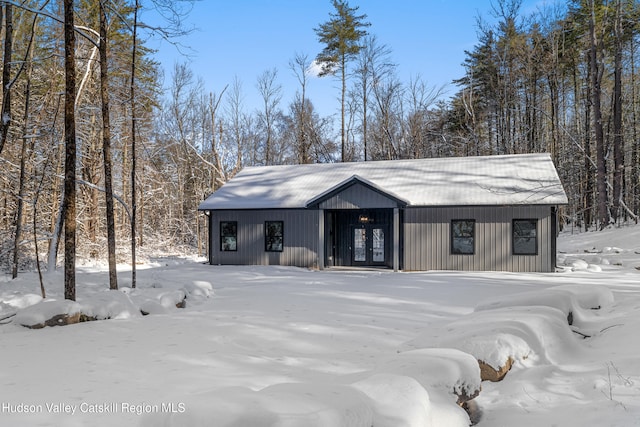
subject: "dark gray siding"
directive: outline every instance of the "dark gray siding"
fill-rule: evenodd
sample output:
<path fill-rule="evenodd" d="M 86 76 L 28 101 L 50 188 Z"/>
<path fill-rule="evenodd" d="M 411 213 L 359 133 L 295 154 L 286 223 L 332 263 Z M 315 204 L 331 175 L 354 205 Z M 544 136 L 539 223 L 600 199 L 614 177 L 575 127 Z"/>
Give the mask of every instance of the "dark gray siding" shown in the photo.
<path fill-rule="evenodd" d="M 305 267 L 318 267 L 318 255 L 319 233 L 318 228 L 319 210 L 294 210 L 258 210 L 236 211 L 211 211 L 210 243 L 211 253 L 210 260 L 211 264 L 232 265 L 279 265 Z M 265 252 L 265 236 L 264 227 L 265 221 L 284 221 L 284 243 L 282 252 Z M 237 251 L 220 251 L 220 225 L 220 221 L 238 221 Z"/>
<path fill-rule="evenodd" d="M 338 194 L 319 204 L 320 209 L 334 210 L 347 209 L 387 208 L 393 208 L 399 205 L 388 197 L 361 184 L 354 184 Z"/>
<path fill-rule="evenodd" d="M 404 225 L 403 270 L 467 270 L 486 271 L 547 272 L 554 271 L 555 265 L 552 243 L 554 238 L 552 225 L 555 219 L 551 214 L 551 206 L 529 206 L 495 207 L 481 207 L 407 208 L 404 212 Z M 538 219 L 538 255 L 512 255 L 512 219 Z M 472 219 L 476 220 L 475 231 L 475 253 L 471 255 L 451 254 L 451 235 L 450 224 L 452 219 Z"/>

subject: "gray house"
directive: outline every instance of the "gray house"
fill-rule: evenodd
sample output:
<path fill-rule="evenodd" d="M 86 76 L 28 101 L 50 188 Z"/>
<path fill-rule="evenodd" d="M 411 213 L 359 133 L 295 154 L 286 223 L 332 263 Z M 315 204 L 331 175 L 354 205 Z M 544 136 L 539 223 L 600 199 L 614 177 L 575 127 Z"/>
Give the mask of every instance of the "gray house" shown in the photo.
<path fill-rule="evenodd" d="M 567 204 L 567 198 L 549 154 L 514 155 L 256 167 L 247 167 L 200 204 L 199 209 L 208 215 L 209 239 L 209 263 L 217 265 L 281 265 L 318 268 L 346 266 L 383 267 L 399 270 L 481 270 L 535 272 L 551 272 L 555 269 L 557 225 L 557 206 Z"/>

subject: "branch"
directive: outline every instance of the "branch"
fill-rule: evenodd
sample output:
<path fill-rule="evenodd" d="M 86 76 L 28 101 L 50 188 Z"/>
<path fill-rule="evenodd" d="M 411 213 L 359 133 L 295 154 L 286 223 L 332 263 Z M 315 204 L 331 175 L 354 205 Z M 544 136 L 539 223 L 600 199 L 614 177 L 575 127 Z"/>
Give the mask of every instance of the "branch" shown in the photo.
<path fill-rule="evenodd" d="M 587 154 L 584 149 L 573 136 L 570 132 L 568 132 L 560 122 L 555 124 L 569 137 L 570 141 L 574 143 L 593 167 L 597 169 L 597 166 L 593 159 L 589 156 Z M 619 201 L 621 205 L 625 210 L 630 217 L 637 221 L 638 221 L 639 217 L 629 208 L 621 197 Z M 609 179 L 604 179 L 608 189 L 613 190 L 613 186 L 609 181 Z M 534 108 L 538 111 L 547 116 L 547 119 L 551 119 L 550 115 L 547 112 L 537 108 Z"/>
<path fill-rule="evenodd" d="M 217 172 L 215 180 L 221 185 L 226 183 L 226 181 L 219 178 L 219 175 L 224 175 L 224 172 L 222 171 L 215 165 L 209 161 L 203 158 L 202 156 L 194 146 L 190 143 L 186 141 L 183 142 L 187 145 L 187 146 L 191 148 L 198 158 L 208 166 L 214 169 Z"/>
<path fill-rule="evenodd" d="M 64 20 L 57 16 L 42 9 L 36 9 L 26 6 L 23 2 L 19 3 L 15 1 L 8 0 L 4 0 L 3 3 L 11 5 L 23 10 L 33 13 L 37 15 L 41 15 L 49 18 L 59 23 L 63 24 Z M 93 45 L 97 46 L 97 43 L 91 39 L 91 38 L 81 30 L 86 30 L 88 28 L 76 25 L 74 30 L 80 35 L 89 41 Z M 47 0 L 42 7 L 43 9 L 49 1 Z"/>
<path fill-rule="evenodd" d="M 103 192 L 107 191 L 106 190 L 96 185 L 81 179 L 76 179 L 76 183 L 78 184 L 82 184 L 87 186 L 90 188 Z M 122 205 L 126 212 L 130 220 L 132 219 L 131 213 L 127 205 L 121 197 L 115 194 L 113 194 L 114 199 L 115 199 Z"/>

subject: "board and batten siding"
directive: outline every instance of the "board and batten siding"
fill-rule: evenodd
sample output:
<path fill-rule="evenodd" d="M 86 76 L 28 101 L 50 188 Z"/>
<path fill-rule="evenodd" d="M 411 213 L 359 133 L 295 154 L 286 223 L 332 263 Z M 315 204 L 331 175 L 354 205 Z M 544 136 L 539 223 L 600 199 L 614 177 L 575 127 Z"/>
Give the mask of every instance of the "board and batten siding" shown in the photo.
<path fill-rule="evenodd" d="M 398 206 L 398 203 L 392 200 L 387 196 L 371 189 L 361 184 L 354 184 L 335 195 L 320 203 L 319 208 L 327 210 L 342 210 L 376 208 L 393 208 Z"/>
<path fill-rule="evenodd" d="M 216 265 L 276 265 L 306 267 L 317 267 L 319 262 L 318 257 L 319 238 L 318 227 L 320 210 L 292 209 L 274 209 L 270 210 L 211 211 L 210 227 L 210 240 L 210 263 Z M 283 250 L 279 252 L 266 252 L 265 247 L 265 221 L 283 221 Z M 237 251 L 220 251 L 220 223 L 225 221 L 237 221 Z"/>
<path fill-rule="evenodd" d="M 535 206 L 514 206 L 496 207 L 490 206 L 408 208 L 404 210 L 404 220 L 403 269 L 407 271 L 436 270 L 512 271 L 517 272 L 552 272 L 555 268 L 555 260 L 553 254 L 552 240 L 556 238 L 553 234 L 555 217 L 551 213 L 552 207 L 537 205 Z M 512 219 L 537 219 L 538 250 L 537 255 L 513 255 L 512 250 Z M 451 220 L 475 220 L 475 250 L 473 255 L 451 254 Z"/>

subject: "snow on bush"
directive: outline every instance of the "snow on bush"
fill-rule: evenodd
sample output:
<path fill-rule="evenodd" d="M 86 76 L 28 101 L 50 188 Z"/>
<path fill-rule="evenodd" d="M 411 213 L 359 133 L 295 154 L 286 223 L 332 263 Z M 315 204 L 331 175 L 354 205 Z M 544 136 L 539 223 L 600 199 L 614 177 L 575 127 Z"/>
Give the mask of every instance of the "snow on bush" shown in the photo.
<path fill-rule="evenodd" d="M 444 424 L 450 427 L 468 427 L 469 418 L 465 411 L 457 404 L 458 396 L 472 397 L 480 391 L 480 379 L 477 361 L 470 355 L 454 349 L 423 349 L 394 355 L 385 359 L 372 371 L 363 372 L 354 376 L 346 376 L 343 383 L 337 382 L 278 383 L 256 391 L 241 387 L 226 388 L 215 392 L 191 396 L 184 402 L 190 411 L 183 413 L 151 414 L 143 419 L 141 426 L 191 427 L 210 426 L 213 419 L 217 427 L 235 426 L 330 427 L 338 426 L 355 427 L 436 427 Z"/>
<path fill-rule="evenodd" d="M 541 306 L 525 306 L 521 307 L 506 307 L 475 312 L 440 326 L 433 326 L 416 338 L 406 343 L 403 349 L 413 349 L 439 347 L 455 348 L 472 355 L 478 360 L 484 362 L 497 370 L 506 364 L 510 357 L 515 361 L 527 359 L 544 363 L 558 363 L 568 360 L 580 351 L 578 339 L 568 326 L 565 314 L 556 308 Z"/>
<path fill-rule="evenodd" d="M 598 314 L 593 310 L 609 307 L 613 304 L 614 300 L 613 292 L 604 286 L 586 285 L 563 285 L 542 290 L 538 290 L 506 296 L 486 301 L 476 307 L 476 312 L 509 307 L 544 306 L 555 308 L 563 312 L 568 322 L 584 334 L 592 335 L 593 331 L 589 330 Z"/>
<path fill-rule="evenodd" d="M 188 295 L 189 300 L 196 299 L 204 299 L 208 298 L 214 294 L 213 285 L 207 281 L 195 280 L 184 285 L 184 289 Z"/>
<path fill-rule="evenodd" d="M 0 312 L 9 311 L 15 311 L 35 304 L 43 300 L 40 295 L 30 293 L 12 292 L 4 294 L 0 295 Z"/>
<path fill-rule="evenodd" d="M 17 312 L 16 316 L 14 317 L 13 322 L 20 325 L 31 326 L 43 324 L 48 320 L 60 315 L 71 315 L 81 313 L 81 305 L 75 301 L 67 300 L 58 300 L 48 299 L 29 306 Z"/>
<path fill-rule="evenodd" d="M 86 315 L 97 320 L 114 319 L 127 319 L 141 316 L 139 309 L 131 300 L 127 294 L 117 290 L 106 290 L 91 294 L 89 297 L 78 299 L 81 307 L 81 312 Z"/>
<path fill-rule="evenodd" d="M 31 326 L 40 325 L 53 318 L 73 314 L 79 314 L 84 315 L 84 320 L 126 319 L 138 317 L 142 314 L 165 314 L 177 308 L 183 308 L 187 299 L 192 303 L 199 303 L 213 295 L 213 287 L 211 283 L 206 281 L 195 280 L 184 285 L 175 285 L 164 288 L 160 285 L 147 287 L 143 285 L 136 288 L 122 287 L 118 290 L 113 290 L 89 286 L 81 288 L 76 302 L 70 301 L 58 301 L 56 297 L 43 300 L 41 296 L 29 293 L 13 292 L 0 293 L 0 312 L 9 316 L 17 312 L 17 316 L 12 320 L 18 324 Z"/>
<path fill-rule="evenodd" d="M 424 348 L 399 353 L 391 357 L 385 359 L 376 367 L 375 372 L 382 373 L 388 373 L 407 376 L 414 378 L 428 391 L 439 390 L 452 395 L 472 397 L 478 393 L 481 387 L 480 373 L 477 361 L 471 355 L 453 348 Z"/>
<path fill-rule="evenodd" d="M 412 377 L 392 374 L 375 374 L 369 377 L 354 383 L 353 387 L 357 388 L 369 397 L 373 403 L 373 425 L 377 427 L 419 427 L 432 426 L 432 407 L 429 394 L 421 384 Z"/>

